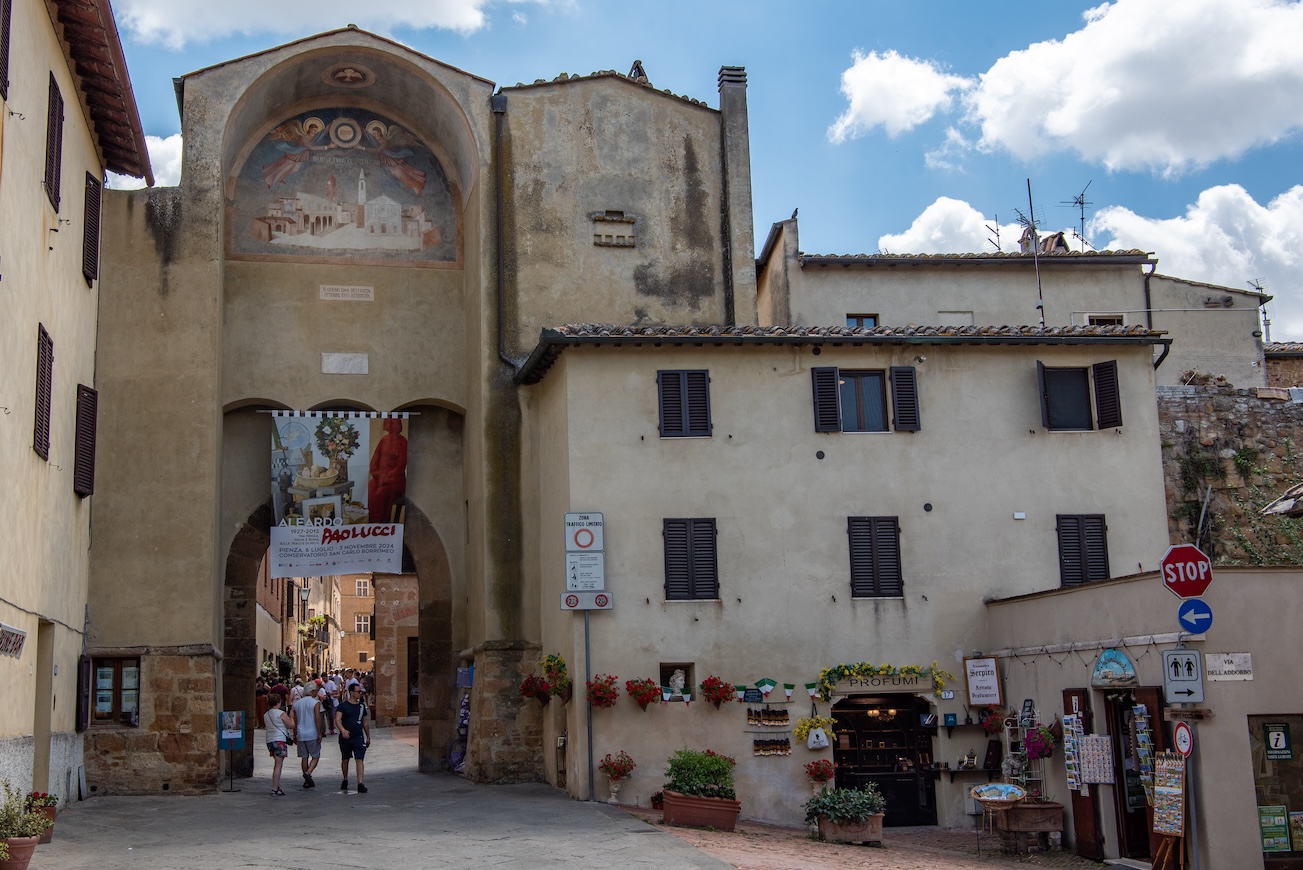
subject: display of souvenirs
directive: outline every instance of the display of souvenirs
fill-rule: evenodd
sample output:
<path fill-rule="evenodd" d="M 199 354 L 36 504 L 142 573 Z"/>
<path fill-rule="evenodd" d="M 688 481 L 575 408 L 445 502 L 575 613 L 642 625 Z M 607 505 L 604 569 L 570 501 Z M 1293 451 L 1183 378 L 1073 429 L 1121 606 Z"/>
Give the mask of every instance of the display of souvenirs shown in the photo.
<path fill-rule="evenodd" d="M 1146 705 L 1138 704 L 1133 707 L 1132 738 L 1135 756 L 1138 760 L 1138 773 L 1145 792 L 1146 800 L 1151 807 L 1154 803 L 1153 758 L 1154 749 L 1153 736 Z"/>
<path fill-rule="evenodd" d="M 767 706 L 763 708 L 746 708 L 748 725 L 771 727 L 788 727 L 790 723 L 790 715 L 787 709 L 774 709 Z"/>
<path fill-rule="evenodd" d="M 1109 784 L 1114 782 L 1112 743 L 1110 737 L 1103 735 L 1083 735 L 1079 740 L 1080 769 L 1082 781 L 1086 783 Z"/>
<path fill-rule="evenodd" d="M 1064 731 L 1063 745 L 1067 784 L 1069 789 L 1075 791 L 1080 790 L 1088 794 L 1081 779 L 1080 768 L 1079 742 L 1082 735 L 1082 727 L 1080 715 L 1074 714 L 1067 714 L 1063 717 Z"/>
<path fill-rule="evenodd" d="M 753 740 L 753 755 L 758 757 L 767 756 L 785 756 L 791 754 L 790 739 L 786 738 L 774 739 L 764 738 Z"/>
<path fill-rule="evenodd" d="M 1171 752 L 1158 753 L 1155 764 L 1154 808 L 1153 827 L 1154 833 L 1176 836 L 1184 836 L 1183 792 L 1184 782 L 1184 759 L 1179 753 Z"/>

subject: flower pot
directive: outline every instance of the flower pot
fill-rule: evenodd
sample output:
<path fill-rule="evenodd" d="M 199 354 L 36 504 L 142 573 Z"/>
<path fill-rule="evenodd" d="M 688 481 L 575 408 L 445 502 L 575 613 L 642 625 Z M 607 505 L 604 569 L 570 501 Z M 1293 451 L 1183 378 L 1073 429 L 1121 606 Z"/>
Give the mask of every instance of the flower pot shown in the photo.
<path fill-rule="evenodd" d="M 26 870 L 38 843 L 39 837 L 31 837 L 9 838 L 6 841 L 10 856 L 9 860 L 0 860 L 0 870 Z"/>
<path fill-rule="evenodd" d="M 652 809 L 663 810 L 664 806 L 663 794 L 657 793 L 651 797 L 650 804 Z"/>
<path fill-rule="evenodd" d="M 52 842 L 54 827 L 57 811 L 57 807 L 51 807 L 50 806 L 37 808 L 50 820 L 50 827 L 39 837 L 39 844 L 47 844 Z"/>
<path fill-rule="evenodd" d="M 667 790 L 664 790 L 663 823 L 691 827 L 708 827 L 725 831 L 734 830 L 741 805 L 740 801 L 721 798 L 695 797 Z"/>
<path fill-rule="evenodd" d="M 712 701 L 715 708 L 718 709 L 721 707 L 722 702 L 719 698 Z"/>
<path fill-rule="evenodd" d="M 608 803 L 617 805 L 619 792 L 623 784 L 623 780 L 618 778 L 611 778 L 608 780 L 609 794 Z"/>
<path fill-rule="evenodd" d="M 869 842 L 881 844 L 883 837 L 883 826 L 884 812 L 867 817 L 863 822 L 833 822 L 825 816 L 820 816 L 818 822 L 820 840 L 848 843 L 862 843 Z"/>
<path fill-rule="evenodd" d="M 572 700 L 573 694 L 573 685 L 568 685 L 559 691 L 559 695 L 563 704 L 567 704 Z"/>
<path fill-rule="evenodd" d="M 1003 811 L 995 813 L 997 827 L 1002 831 L 1021 833 L 1042 833 L 1059 832 L 1063 830 L 1064 808 L 1062 804 L 1053 802 L 1037 803 L 1022 802 Z"/>

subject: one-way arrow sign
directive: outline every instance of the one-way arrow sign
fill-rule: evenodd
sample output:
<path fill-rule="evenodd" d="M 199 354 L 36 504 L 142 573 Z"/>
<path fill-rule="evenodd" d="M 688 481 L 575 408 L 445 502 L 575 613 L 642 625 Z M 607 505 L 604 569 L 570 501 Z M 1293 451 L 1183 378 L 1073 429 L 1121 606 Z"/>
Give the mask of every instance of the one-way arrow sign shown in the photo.
<path fill-rule="evenodd" d="M 1201 653 L 1197 650 L 1182 649 L 1163 651 L 1164 685 L 1165 696 L 1170 700 L 1177 703 L 1204 703 L 1203 665 Z"/>
<path fill-rule="evenodd" d="M 1200 599 L 1190 599 L 1183 602 L 1178 609 L 1178 620 L 1182 628 L 1188 632 L 1198 634 L 1205 633 L 1210 627 L 1213 621 L 1213 614 L 1210 607 Z"/>

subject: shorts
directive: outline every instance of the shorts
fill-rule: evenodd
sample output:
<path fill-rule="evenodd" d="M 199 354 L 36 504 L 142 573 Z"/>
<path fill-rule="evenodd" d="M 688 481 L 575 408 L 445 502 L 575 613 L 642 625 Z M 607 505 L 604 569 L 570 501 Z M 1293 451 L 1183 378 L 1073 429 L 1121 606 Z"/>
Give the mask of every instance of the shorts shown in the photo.
<path fill-rule="evenodd" d="M 297 742 L 298 750 L 297 755 L 301 758 L 319 758 L 321 753 L 321 738 L 311 739 L 312 740 L 301 739 Z"/>
<path fill-rule="evenodd" d="M 360 735 L 347 739 L 340 738 L 339 744 L 343 761 L 354 758 L 360 761 L 365 758 L 366 750 L 366 741 L 364 736 Z"/>
<path fill-rule="evenodd" d="M 282 741 L 267 741 L 267 746 L 270 756 L 282 758 L 287 757 L 288 753 L 288 746 L 286 742 Z"/>

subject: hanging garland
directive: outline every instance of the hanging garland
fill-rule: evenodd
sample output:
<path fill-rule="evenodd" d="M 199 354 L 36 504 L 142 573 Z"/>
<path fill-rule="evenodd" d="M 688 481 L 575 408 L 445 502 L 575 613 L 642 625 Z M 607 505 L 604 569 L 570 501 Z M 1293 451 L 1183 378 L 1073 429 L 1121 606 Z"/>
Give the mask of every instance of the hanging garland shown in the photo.
<path fill-rule="evenodd" d="M 838 682 L 851 677 L 931 677 L 934 694 L 939 696 L 947 681 L 953 681 L 955 676 L 939 668 L 938 664 L 935 660 L 930 666 L 914 665 L 895 666 L 888 664 L 875 665 L 869 662 L 850 664 L 843 663 L 822 670 L 816 683 L 818 697 L 825 702 L 829 701 Z"/>

